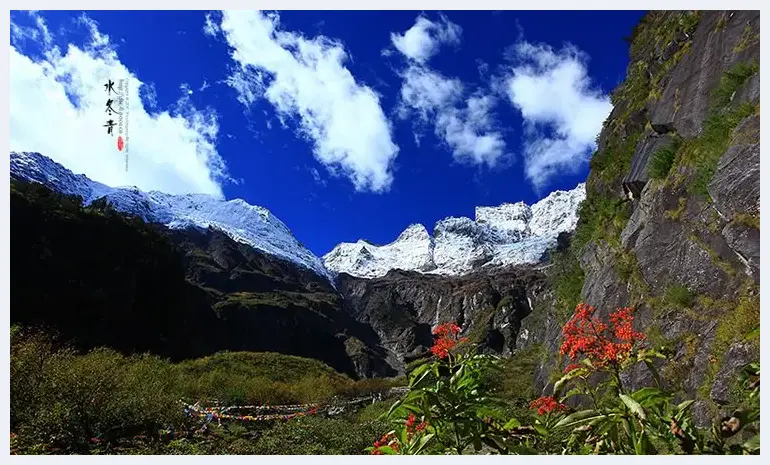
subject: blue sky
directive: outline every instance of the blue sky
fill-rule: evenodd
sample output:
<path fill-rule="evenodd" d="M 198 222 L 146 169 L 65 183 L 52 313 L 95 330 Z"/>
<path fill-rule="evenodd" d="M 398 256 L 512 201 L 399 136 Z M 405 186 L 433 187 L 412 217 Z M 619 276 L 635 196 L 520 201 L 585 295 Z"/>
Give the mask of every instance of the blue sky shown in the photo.
<path fill-rule="evenodd" d="M 473 216 L 474 207 L 521 201 L 532 203 L 556 189 L 570 189 L 585 179 L 595 137 L 611 108 L 607 94 L 623 79 L 629 58 L 625 40 L 643 12 L 388 11 L 176 12 L 66 12 L 11 12 L 11 150 L 36 150 L 79 172 L 110 185 L 130 185 L 175 193 L 204 192 L 267 207 L 288 226 L 299 240 L 320 256 L 337 244 L 364 238 L 375 243 L 389 243 L 411 223 L 433 224 L 446 216 Z M 128 171 L 112 137 L 103 129 L 106 78 L 129 80 Z"/>

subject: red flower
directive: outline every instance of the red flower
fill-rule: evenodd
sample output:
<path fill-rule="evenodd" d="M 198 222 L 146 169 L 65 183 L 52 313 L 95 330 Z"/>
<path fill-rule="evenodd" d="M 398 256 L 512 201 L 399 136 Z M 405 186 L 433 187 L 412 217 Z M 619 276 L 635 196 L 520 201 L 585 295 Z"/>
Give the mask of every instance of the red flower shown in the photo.
<path fill-rule="evenodd" d="M 91 439 L 90 437 L 90 442 L 93 443 L 97 444 L 101 442 L 101 440 L 99 438 L 93 437 Z"/>
<path fill-rule="evenodd" d="M 434 329 L 433 334 L 443 338 L 451 335 L 453 336 L 459 334 L 461 330 L 459 326 L 454 323 L 446 323 L 441 325 L 440 325 Z"/>
<path fill-rule="evenodd" d="M 557 401 L 553 397 L 549 396 L 543 396 L 531 402 L 530 407 L 532 409 L 537 409 L 537 413 L 541 416 L 554 411 L 561 411 L 566 409 L 567 407 Z"/>
<path fill-rule="evenodd" d="M 431 352 L 436 356 L 442 359 L 448 356 L 450 350 L 456 346 L 459 341 L 461 343 L 467 341 L 467 338 L 459 338 L 455 337 L 460 333 L 461 329 L 459 326 L 453 323 L 447 323 L 438 326 L 432 333 L 438 337 L 431 348 Z"/>
<path fill-rule="evenodd" d="M 413 413 L 410 413 L 405 423 L 407 434 L 407 439 L 410 440 L 412 436 L 416 433 L 423 431 L 428 425 L 425 419 L 418 424 L 416 424 L 418 419 Z"/>
<path fill-rule="evenodd" d="M 391 433 L 385 435 L 378 441 L 374 441 L 374 448 L 371 453 L 371 455 L 382 455 L 383 453 L 380 448 L 387 445 L 393 449 L 393 450 L 398 451 L 398 447 L 399 447 L 394 435 Z"/>
<path fill-rule="evenodd" d="M 644 335 L 632 329 L 633 316 L 631 308 L 623 308 L 610 314 L 609 318 L 612 328 L 593 316 L 595 308 L 582 303 L 577 306 L 572 319 L 565 324 L 563 328 L 564 340 L 560 348 L 561 355 L 567 354 L 570 358 L 575 359 L 580 355 L 584 355 L 595 365 L 600 367 L 610 363 L 620 363 L 628 357 L 635 343 L 644 340 Z M 612 337 L 618 341 L 613 343 Z"/>

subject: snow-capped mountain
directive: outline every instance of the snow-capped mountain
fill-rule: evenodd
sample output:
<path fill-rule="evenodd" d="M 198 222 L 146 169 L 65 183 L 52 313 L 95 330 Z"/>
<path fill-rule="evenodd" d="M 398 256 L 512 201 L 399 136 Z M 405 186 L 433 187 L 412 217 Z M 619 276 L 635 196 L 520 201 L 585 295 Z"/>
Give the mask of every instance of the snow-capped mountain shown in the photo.
<path fill-rule="evenodd" d="M 576 227 L 578 206 L 585 198 L 585 183 L 569 191 L 555 191 L 543 199 L 531 206 L 522 202 L 505 204 L 495 207 L 476 207 L 475 220 L 465 217 L 448 217 L 436 223 L 432 238 L 423 225 L 413 223 L 391 244 L 377 246 L 363 240 L 353 243 L 341 243 L 323 257 L 326 268 L 336 273 L 344 272 L 359 277 L 376 277 L 385 275 L 390 269 L 398 269 L 452 275 L 461 275 L 480 268 L 539 262 L 546 250 L 556 245 L 557 236 L 562 232 L 572 231 Z"/>
<path fill-rule="evenodd" d="M 251 205 L 240 199 L 225 201 L 206 194 L 173 195 L 155 191 L 145 192 L 133 187 L 110 187 L 92 180 L 81 174 L 75 174 L 63 166 L 38 153 L 24 152 L 10 152 L 10 172 L 12 177 L 41 183 L 62 193 L 81 196 L 85 204 L 89 204 L 95 200 L 104 197 L 116 210 L 141 216 L 145 221 L 163 224 L 170 228 L 181 229 L 193 227 L 218 229 L 237 241 L 247 244 L 261 251 L 288 260 L 311 270 L 332 281 L 332 277 L 321 260 L 296 239 L 286 225 L 264 208 Z"/>

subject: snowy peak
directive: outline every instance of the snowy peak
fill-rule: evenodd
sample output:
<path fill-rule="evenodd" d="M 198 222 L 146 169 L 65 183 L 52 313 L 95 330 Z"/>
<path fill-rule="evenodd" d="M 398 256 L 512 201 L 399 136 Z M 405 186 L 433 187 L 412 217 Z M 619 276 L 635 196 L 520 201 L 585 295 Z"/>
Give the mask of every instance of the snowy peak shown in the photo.
<path fill-rule="evenodd" d="M 425 227 L 421 224 L 411 224 L 398 237 L 395 242 L 402 242 L 415 241 L 430 240 L 430 235 Z"/>
<path fill-rule="evenodd" d="M 495 207 L 476 207 L 475 212 L 476 222 L 483 224 L 488 224 L 495 228 L 506 231 L 517 231 L 523 233 L 527 230 L 528 224 L 532 217 L 532 212 L 529 206 L 522 202 L 512 204 L 508 203 Z"/>
<path fill-rule="evenodd" d="M 434 228 L 434 237 L 430 236 L 424 226 L 414 223 L 403 231 L 394 242 L 383 246 L 377 246 L 360 240 L 355 243 L 341 243 L 322 258 L 327 268 L 336 273 L 344 272 L 358 277 L 373 277 L 382 276 L 392 269 L 399 269 L 451 275 L 462 275 L 483 267 L 491 267 L 538 262 L 546 250 L 554 246 L 559 233 L 573 231 L 577 224 L 577 208 L 585 198 L 585 184 L 581 183 L 570 191 L 556 191 L 531 206 L 521 202 L 504 204 L 494 207 L 476 207 L 474 219 L 463 217 L 448 217 L 437 222 Z M 368 244 L 364 250 L 362 244 Z"/>
<path fill-rule="evenodd" d="M 172 195 L 156 191 L 144 192 L 134 187 L 123 187 L 113 188 L 92 180 L 81 174 L 74 174 L 63 166 L 40 154 L 28 152 L 10 152 L 10 175 L 19 179 L 38 182 L 65 194 L 81 196 L 86 205 L 103 196 L 118 211 L 138 215 L 148 222 L 159 223 L 175 229 L 198 228 L 212 228 L 222 231 L 234 240 L 244 243 L 266 253 L 295 263 L 311 270 L 323 277 L 333 280 L 322 261 L 299 242 L 284 223 L 263 207 L 251 205 L 241 199 L 226 201 L 204 194 Z"/>
<path fill-rule="evenodd" d="M 530 227 L 531 233 L 537 236 L 541 236 L 551 233 L 557 233 L 566 232 L 574 230 L 577 225 L 578 217 L 578 208 L 581 202 L 586 199 L 585 188 L 585 183 L 581 183 L 574 189 L 570 191 L 555 191 L 532 206 L 532 219 L 530 222 Z"/>
<path fill-rule="evenodd" d="M 345 272 L 354 276 L 367 277 L 375 277 L 384 275 L 391 269 L 403 269 L 423 271 L 429 271 L 436 268 L 433 262 L 433 240 L 425 227 L 420 224 L 412 224 L 401 233 L 396 240 L 386 245 L 378 246 L 362 240 L 352 243 L 341 243 L 322 258 L 328 270 L 335 272 Z"/>

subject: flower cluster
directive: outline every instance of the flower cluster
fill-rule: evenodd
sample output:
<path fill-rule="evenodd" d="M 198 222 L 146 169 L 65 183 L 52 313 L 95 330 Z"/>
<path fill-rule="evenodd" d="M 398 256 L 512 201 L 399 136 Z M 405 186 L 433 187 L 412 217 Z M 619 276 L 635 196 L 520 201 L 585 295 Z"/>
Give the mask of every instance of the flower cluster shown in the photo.
<path fill-rule="evenodd" d="M 384 446 L 389 447 L 395 451 L 398 451 L 399 447 L 398 443 L 393 432 L 387 434 L 382 436 L 380 440 L 374 442 L 374 449 L 371 451 L 371 455 L 383 455 L 383 452 L 379 449 Z"/>
<path fill-rule="evenodd" d="M 538 415 L 542 415 L 541 416 L 554 411 L 561 411 L 567 408 L 564 404 L 559 403 L 556 399 L 550 396 L 543 396 L 535 400 L 530 403 L 530 408 L 537 410 Z"/>
<path fill-rule="evenodd" d="M 417 421 L 417 417 L 412 413 L 410 413 L 405 423 L 407 434 L 408 438 L 417 433 L 421 432 L 425 430 L 427 426 L 427 422 L 423 420 L 423 421 L 415 425 Z"/>
<path fill-rule="evenodd" d="M 434 355 L 442 359 L 448 356 L 450 350 L 456 346 L 458 342 L 463 342 L 467 340 L 467 338 L 456 338 L 462 329 L 459 326 L 453 323 L 447 323 L 438 326 L 433 332 L 433 333 L 437 338 L 432 347 L 431 350 Z"/>
<path fill-rule="evenodd" d="M 633 316 L 631 308 L 623 308 L 609 315 L 611 327 L 594 316 L 594 307 L 581 303 L 576 308 L 575 313 L 570 321 L 565 324 L 563 328 L 564 341 L 560 348 L 560 353 L 574 359 L 581 355 L 586 356 L 595 366 L 600 367 L 613 363 L 620 363 L 628 357 L 635 343 L 644 340 L 644 335 L 632 329 Z"/>

